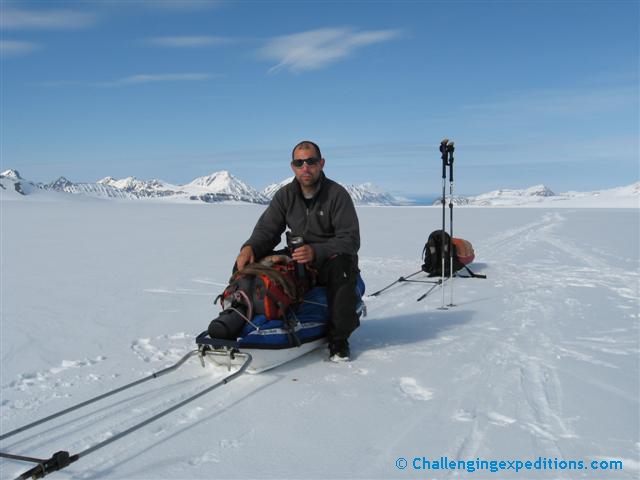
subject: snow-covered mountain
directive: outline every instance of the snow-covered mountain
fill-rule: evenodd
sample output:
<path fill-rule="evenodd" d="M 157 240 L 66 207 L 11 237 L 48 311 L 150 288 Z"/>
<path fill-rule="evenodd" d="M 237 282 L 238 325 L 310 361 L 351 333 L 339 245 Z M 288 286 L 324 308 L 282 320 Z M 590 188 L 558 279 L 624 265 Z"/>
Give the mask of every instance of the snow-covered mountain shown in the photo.
<path fill-rule="evenodd" d="M 453 201 L 454 205 L 462 206 L 466 205 L 487 206 L 520 204 L 533 202 L 541 200 L 547 197 L 552 197 L 556 195 L 552 190 L 545 185 L 540 184 L 524 189 L 501 189 L 481 194 L 481 195 L 465 197 L 466 196 L 454 196 Z M 440 198 L 433 205 L 441 205 Z"/>
<path fill-rule="evenodd" d="M 183 200 L 200 201 L 211 203 L 227 201 L 236 201 L 261 204 L 268 203 L 267 199 L 260 193 L 226 171 L 220 171 L 204 177 L 200 177 L 185 185 L 174 185 L 157 179 L 147 180 L 140 180 L 132 176 L 121 179 L 106 177 L 94 183 L 73 183 L 63 176 L 48 184 L 40 184 L 39 187 L 46 190 L 91 196 L 96 197 L 126 199 L 144 199 L 157 198 Z"/>
<path fill-rule="evenodd" d="M 128 199 L 134 199 L 138 197 L 127 191 L 107 184 L 103 184 L 99 182 L 95 183 L 75 183 L 62 176 L 56 180 L 48 184 L 42 184 L 38 186 L 42 189 L 57 192 L 63 192 L 73 194 L 79 194 L 94 197 Z"/>
<path fill-rule="evenodd" d="M 278 183 L 271 184 L 262 190 L 262 194 L 268 198 L 268 199 L 272 199 L 276 192 L 281 188 L 286 185 L 290 183 L 295 178 L 292 176 L 285 179 Z"/>
<path fill-rule="evenodd" d="M 0 178 L 14 179 L 21 180 L 22 178 L 17 170 L 12 169 L 8 169 L 0 173 Z"/>
<path fill-rule="evenodd" d="M 264 195 L 242 181 L 225 170 L 206 176 L 197 178 L 180 188 L 188 192 L 190 200 L 199 200 L 210 203 L 230 200 L 251 203 L 265 204 L 269 201 Z"/>
<path fill-rule="evenodd" d="M 538 185 L 519 190 L 505 189 L 496 190 L 479 195 L 466 197 L 462 196 L 454 196 L 454 205 L 463 206 L 467 205 L 474 206 L 557 206 L 578 207 L 582 206 L 591 207 L 603 206 L 612 207 L 633 207 L 640 208 L 640 181 L 626 186 L 594 191 L 582 192 L 571 191 L 557 194 L 545 185 Z M 441 205 L 440 198 L 432 204 Z"/>
<path fill-rule="evenodd" d="M 464 206 L 471 205 L 472 203 L 471 197 L 459 196 L 455 196 L 454 194 L 453 198 L 453 202 L 452 203 L 457 206 Z M 437 200 L 433 202 L 434 207 L 435 206 L 441 206 L 441 200 L 439 197 Z M 449 203 L 449 197 L 447 196 L 446 201 L 447 206 Z"/>
<path fill-rule="evenodd" d="M 587 192 L 570 191 L 563 194 L 563 195 L 575 198 L 579 198 L 588 196 L 595 197 L 603 196 L 622 197 L 626 197 L 631 196 L 640 197 L 640 181 L 629 185 L 610 189 Z"/>
<path fill-rule="evenodd" d="M 174 185 L 166 183 L 160 180 L 154 179 L 148 181 L 140 180 L 130 176 L 123 179 L 118 180 L 111 177 L 106 177 L 98 181 L 97 184 L 117 189 L 128 193 L 137 198 L 153 198 L 170 196 L 183 194 L 186 193 L 178 187 Z"/>
<path fill-rule="evenodd" d="M 538 201 L 548 197 L 552 197 L 557 195 L 545 185 L 541 184 L 524 189 L 517 190 L 515 189 L 502 189 L 493 191 L 469 198 L 469 205 L 479 205 L 484 206 L 504 204 L 505 205 L 526 203 Z"/>
<path fill-rule="evenodd" d="M 22 178 L 17 170 L 9 169 L 0 173 L 0 188 L 3 192 L 7 192 L 11 195 L 29 195 L 38 190 L 38 186 L 32 182 Z"/>
<path fill-rule="evenodd" d="M 85 197 L 128 200 L 147 199 L 160 199 L 164 201 L 217 203 L 224 202 L 238 202 L 258 204 L 267 204 L 279 189 L 292 181 L 294 177 L 290 177 L 269 186 L 260 192 L 225 170 L 195 179 L 183 185 L 175 185 L 159 180 L 140 180 L 130 176 L 122 179 L 106 177 L 94 183 L 86 182 L 75 183 L 62 176 L 49 184 L 36 183 L 25 179 L 16 170 L 10 169 L 0 173 L 0 191 L 5 199 L 18 198 L 38 194 L 40 199 L 45 191 L 51 199 L 66 198 L 58 193 L 78 195 L 78 201 Z M 629 185 L 615 188 L 584 192 L 572 191 L 556 194 L 547 185 L 538 185 L 523 189 L 501 189 L 474 196 L 454 196 L 453 203 L 457 206 L 526 206 L 603 207 L 640 208 L 640 181 Z M 341 184 L 347 189 L 356 205 L 397 206 L 411 203 L 398 198 L 369 183 L 357 185 Z M 432 205 L 441 206 L 439 198 Z"/>
<path fill-rule="evenodd" d="M 360 185 L 342 184 L 348 191 L 356 205 L 385 205 L 390 206 L 405 205 L 406 203 L 396 198 L 388 192 L 384 192 L 378 187 L 370 183 L 365 183 Z"/>
<path fill-rule="evenodd" d="M 353 200 L 355 205 L 385 205 L 389 206 L 398 205 L 405 205 L 406 203 L 396 198 L 389 193 L 385 192 L 378 187 L 370 183 L 366 183 L 358 185 L 342 184 L 341 184 L 349 193 Z M 292 181 L 294 177 L 290 177 L 280 182 L 269 185 L 261 193 L 270 200 L 278 190 Z"/>

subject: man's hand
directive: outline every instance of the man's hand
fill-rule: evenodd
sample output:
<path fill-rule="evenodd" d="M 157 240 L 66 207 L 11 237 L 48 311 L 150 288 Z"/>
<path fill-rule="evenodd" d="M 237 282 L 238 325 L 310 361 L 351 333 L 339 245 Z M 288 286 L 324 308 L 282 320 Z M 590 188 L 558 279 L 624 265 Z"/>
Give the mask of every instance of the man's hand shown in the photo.
<path fill-rule="evenodd" d="M 245 245 L 241 250 L 236 260 L 236 266 L 240 272 L 247 264 L 255 262 L 255 255 L 253 250 L 251 246 Z"/>
<path fill-rule="evenodd" d="M 308 263 L 312 262 L 315 258 L 315 253 L 311 245 L 306 244 L 302 246 L 297 248 L 296 248 L 292 255 L 292 259 L 299 263 Z"/>

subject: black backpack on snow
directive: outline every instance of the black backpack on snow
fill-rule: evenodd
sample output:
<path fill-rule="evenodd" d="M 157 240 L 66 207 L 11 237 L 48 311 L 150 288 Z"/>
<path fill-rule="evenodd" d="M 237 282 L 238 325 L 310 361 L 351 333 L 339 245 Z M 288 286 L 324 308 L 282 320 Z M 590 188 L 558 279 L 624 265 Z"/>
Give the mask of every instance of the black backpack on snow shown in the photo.
<path fill-rule="evenodd" d="M 436 230 L 429 235 L 428 240 L 424 247 L 422 254 L 424 262 L 422 266 L 422 270 L 430 275 L 428 277 L 435 277 L 442 276 L 442 258 L 441 254 L 443 245 L 443 233 L 444 235 L 444 246 L 445 270 L 444 275 L 449 277 L 451 264 L 450 257 L 450 248 L 453 252 L 453 267 L 454 273 L 466 266 L 458 258 L 456 247 L 451 241 L 449 233 L 440 230 Z"/>
<path fill-rule="evenodd" d="M 467 264 L 472 262 L 475 257 L 472 245 L 464 239 L 456 238 L 451 239 L 449 234 L 441 230 L 437 230 L 432 232 L 429 236 L 422 253 L 424 262 L 422 266 L 422 271 L 428 273 L 429 277 L 437 277 L 442 276 L 442 258 L 441 254 L 443 243 L 443 232 L 444 234 L 445 269 L 444 276 L 446 277 L 450 276 L 451 262 L 450 254 L 453 255 L 453 274 L 462 269 L 466 270 L 469 276 L 465 278 L 486 278 L 486 275 L 476 274 L 467 267 Z M 455 275 L 461 277 L 466 277 L 461 275 Z"/>

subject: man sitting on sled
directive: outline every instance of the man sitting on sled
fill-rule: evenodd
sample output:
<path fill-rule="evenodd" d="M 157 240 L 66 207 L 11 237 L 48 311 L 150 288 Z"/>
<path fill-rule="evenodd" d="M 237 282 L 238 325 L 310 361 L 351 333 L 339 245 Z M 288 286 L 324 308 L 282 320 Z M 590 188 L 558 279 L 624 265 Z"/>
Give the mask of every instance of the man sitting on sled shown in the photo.
<path fill-rule="evenodd" d="M 279 190 L 259 219 L 250 238 L 244 243 L 236 260 L 236 268 L 241 271 L 247 265 L 270 254 L 280 241 L 282 234 L 288 226 L 293 237 L 302 237 L 304 244 L 291 252 L 292 259 L 301 264 L 310 264 L 317 272 L 317 285 L 326 287 L 330 320 L 328 336 L 330 358 L 334 361 L 348 361 L 350 356 L 348 337 L 359 325 L 359 317 L 356 311 L 357 302 L 356 285 L 359 270 L 357 253 L 360 245 L 359 224 L 354 204 L 348 192 L 340 185 L 326 177 L 323 172 L 325 161 L 317 145 L 309 141 L 303 141 L 296 145 L 292 152 L 291 168 L 295 176 L 293 181 Z"/>

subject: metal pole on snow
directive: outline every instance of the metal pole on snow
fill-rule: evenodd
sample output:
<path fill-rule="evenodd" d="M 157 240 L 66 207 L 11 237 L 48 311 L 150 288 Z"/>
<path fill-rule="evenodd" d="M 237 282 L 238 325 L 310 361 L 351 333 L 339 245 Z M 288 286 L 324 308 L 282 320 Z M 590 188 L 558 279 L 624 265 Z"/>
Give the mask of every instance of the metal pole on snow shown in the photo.
<path fill-rule="evenodd" d="M 450 142 L 447 149 L 449 155 L 448 159 L 449 171 L 449 183 L 450 187 L 449 194 L 450 224 L 449 252 L 450 264 L 449 281 L 450 279 L 450 300 L 449 307 L 455 306 L 453 302 L 453 283 L 452 279 L 454 271 L 453 264 L 453 187 L 454 181 L 453 177 L 454 147 L 454 142 Z"/>
<path fill-rule="evenodd" d="M 444 289 L 445 275 L 445 246 L 446 212 L 446 168 L 448 165 L 448 148 L 449 140 L 446 138 L 441 141 L 440 148 L 442 163 L 442 195 L 441 199 L 442 207 L 442 218 L 441 241 L 441 278 L 442 302 L 440 310 L 446 310 L 445 303 L 445 293 Z"/>

